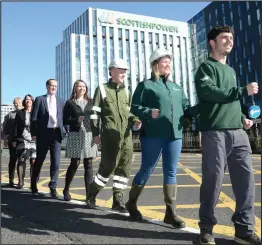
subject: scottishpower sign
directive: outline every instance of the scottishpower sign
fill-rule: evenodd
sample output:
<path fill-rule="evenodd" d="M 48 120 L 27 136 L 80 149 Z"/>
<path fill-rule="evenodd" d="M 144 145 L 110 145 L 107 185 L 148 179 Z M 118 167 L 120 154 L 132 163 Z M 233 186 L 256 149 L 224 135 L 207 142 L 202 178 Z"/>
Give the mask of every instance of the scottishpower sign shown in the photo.
<path fill-rule="evenodd" d="M 152 30 L 156 30 L 170 32 L 178 32 L 178 28 L 174 26 L 171 26 L 163 24 L 157 24 L 153 22 L 149 22 L 143 21 L 133 20 L 122 18 L 118 18 L 116 21 L 117 24 L 120 25 L 130 26 L 135 27 L 148 29 Z"/>
<path fill-rule="evenodd" d="M 135 27 L 139 28 L 143 28 L 149 30 L 155 30 L 168 32 L 177 33 L 178 31 L 178 27 L 164 24 L 162 24 L 151 22 L 144 21 L 134 20 L 127 18 L 118 18 L 116 19 L 113 14 L 107 14 L 105 13 L 98 17 L 98 21 L 101 23 L 108 24 L 115 24 L 125 26 Z"/>

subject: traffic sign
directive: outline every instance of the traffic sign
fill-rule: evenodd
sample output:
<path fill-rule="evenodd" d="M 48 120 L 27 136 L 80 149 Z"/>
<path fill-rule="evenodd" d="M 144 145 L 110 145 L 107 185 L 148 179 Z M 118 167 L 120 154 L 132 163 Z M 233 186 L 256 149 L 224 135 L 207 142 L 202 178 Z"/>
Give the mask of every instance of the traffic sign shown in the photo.
<path fill-rule="evenodd" d="M 255 105 L 253 105 L 249 108 L 248 113 L 250 118 L 255 119 L 259 117 L 261 112 L 260 107 Z"/>

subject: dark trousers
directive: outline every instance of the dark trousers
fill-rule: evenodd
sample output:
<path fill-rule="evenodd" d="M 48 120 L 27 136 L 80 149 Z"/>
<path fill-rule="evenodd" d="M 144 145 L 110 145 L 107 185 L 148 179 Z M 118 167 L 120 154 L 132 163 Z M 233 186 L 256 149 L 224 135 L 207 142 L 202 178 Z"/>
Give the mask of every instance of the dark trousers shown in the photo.
<path fill-rule="evenodd" d="M 18 158 L 17 159 L 16 147 L 13 147 L 11 141 L 8 141 L 8 145 L 10 158 L 9 163 L 9 182 L 13 182 L 14 180 L 15 171 L 16 167 L 17 160 Z"/>
<path fill-rule="evenodd" d="M 50 189 L 56 189 L 57 185 L 59 170 L 60 163 L 61 147 L 61 140 L 62 142 L 61 136 L 60 129 L 47 129 L 46 131 L 46 135 L 37 136 L 36 149 L 36 159 L 34 165 L 33 163 L 33 168 L 31 180 L 32 188 L 36 187 L 37 176 L 39 176 L 41 169 L 46 157 L 48 151 L 50 148 L 50 158 L 51 162 L 50 167 L 50 181 L 48 185 Z"/>
<path fill-rule="evenodd" d="M 202 184 L 200 188 L 200 213 L 199 211 L 200 220 L 199 224 L 200 228 L 205 228 L 212 229 L 217 222 L 214 213 L 215 207 L 217 203 L 222 186 L 225 171 L 227 165 L 229 172 L 233 190 L 236 200 L 236 205 L 235 212 L 232 217 L 232 220 L 235 226 L 236 236 L 246 236 L 252 234 L 254 230 L 254 201 L 255 195 L 254 176 L 251 155 L 251 149 L 248 137 L 246 133 L 242 128 L 237 130 L 230 130 L 208 131 L 202 132 Z"/>

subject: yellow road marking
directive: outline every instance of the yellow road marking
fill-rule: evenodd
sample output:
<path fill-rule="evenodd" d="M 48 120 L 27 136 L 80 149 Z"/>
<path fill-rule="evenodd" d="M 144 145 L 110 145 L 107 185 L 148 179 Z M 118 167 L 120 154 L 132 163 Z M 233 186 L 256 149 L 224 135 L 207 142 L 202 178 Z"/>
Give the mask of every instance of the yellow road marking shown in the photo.
<path fill-rule="evenodd" d="M 176 206 L 177 209 L 198 209 L 200 208 L 200 204 L 181 204 Z M 160 205 L 156 206 L 139 206 L 139 210 L 141 208 L 147 209 L 146 208 L 150 207 L 149 208 L 156 210 L 165 210 L 166 206 L 164 205 Z M 228 207 L 227 205 L 229 204 L 225 203 L 220 203 L 215 207 L 220 208 L 226 208 Z M 256 206 L 260 207 L 261 205 L 261 203 L 254 203 L 254 206 Z"/>
<path fill-rule="evenodd" d="M 39 184 L 36 185 L 40 186 L 44 186 L 42 185 L 46 184 L 50 182 L 50 177 L 49 177 L 44 180 L 37 183 Z M 58 177 L 60 177 L 64 175 L 65 173 L 66 175 L 66 171 L 62 171 L 64 172 L 59 173 Z"/>
<path fill-rule="evenodd" d="M 235 211 L 235 205 L 236 205 L 235 201 L 228 196 L 223 192 L 221 190 L 220 194 L 219 199 L 220 200 L 225 204 L 226 204 L 228 208 L 229 208 L 233 211 Z M 196 180 L 197 182 L 201 184 L 202 182 L 202 180 L 200 176 L 196 174 L 191 170 L 187 168 L 184 169 L 185 172 L 190 174 L 192 178 Z M 256 223 L 255 227 L 255 231 L 257 234 L 257 235 L 261 237 L 261 220 L 257 217 L 255 215 L 255 223 Z M 180 166 L 184 166 L 180 163 L 179 164 Z"/>
<path fill-rule="evenodd" d="M 164 214 L 165 213 L 154 210 L 154 207 L 147 207 L 141 208 L 139 205 L 139 209 L 144 216 L 149 217 L 152 219 L 156 219 L 163 220 L 164 216 Z M 230 226 L 218 225 L 216 225 L 213 230 L 214 232 L 215 233 L 224 235 L 229 236 L 233 236 L 234 232 L 234 228 Z M 199 222 L 198 220 L 181 217 L 185 222 L 188 227 L 199 229 L 198 222 Z"/>
<path fill-rule="evenodd" d="M 200 187 L 200 184 L 194 184 L 190 185 L 177 185 L 178 188 L 185 188 Z M 161 185 L 147 185 L 149 186 L 145 186 L 144 189 L 160 189 L 164 187 Z M 84 187 L 71 187 L 70 190 L 83 190 L 86 188 Z M 229 184 L 224 184 L 221 186 L 226 187 L 230 187 L 233 185 Z M 104 189 L 112 189 L 112 187 L 108 186 L 106 187 L 102 188 Z M 254 184 L 258 186 L 262 184 L 260 183 L 256 183 L 257 184 Z M 128 186 L 127 189 L 131 189 L 131 186 Z M 232 198 L 231 200 L 233 201 Z"/>

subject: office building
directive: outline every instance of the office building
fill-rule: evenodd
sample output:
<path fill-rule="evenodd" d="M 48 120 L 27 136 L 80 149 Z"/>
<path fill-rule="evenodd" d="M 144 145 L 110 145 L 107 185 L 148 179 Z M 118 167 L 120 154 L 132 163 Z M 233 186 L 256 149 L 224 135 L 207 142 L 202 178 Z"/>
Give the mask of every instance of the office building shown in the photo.
<path fill-rule="evenodd" d="M 195 103 L 193 93 L 192 74 L 189 31 L 189 27 L 188 23 L 151 17 L 107 10 L 89 8 L 70 25 L 63 32 L 63 40 L 56 48 L 56 77 L 59 82 L 58 95 L 65 99 L 69 98 L 72 88 L 73 83 L 78 79 L 82 79 L 86 81 L 89 89 L 89 95 L 92 97 L 97 86 L 108 81 L 109 77 L 108 68 L 110 61 L 114 58 L 122 58 L 126 60 L 129 66 L 126 79 L 126 84 L 129 90 L 133 93 L 138 82 L 139 82 L 151 77 L 151 72 L 149 58 L 152 52 L 158 47 L 162 47 L 171 50 L 174 55 L 172 64 L 174 80 L 183 87 L 185 93 L 189 99 L 192 105 Z"/>
<path fill-rule="evenodd" d="M 7 104 L 3 104 L 2 106 L 1 104 L 1 126 L 3 122 L 6 115 L 11 111 L 15 109 L 13 105 L 12 104 L 8 105 Z"/>

